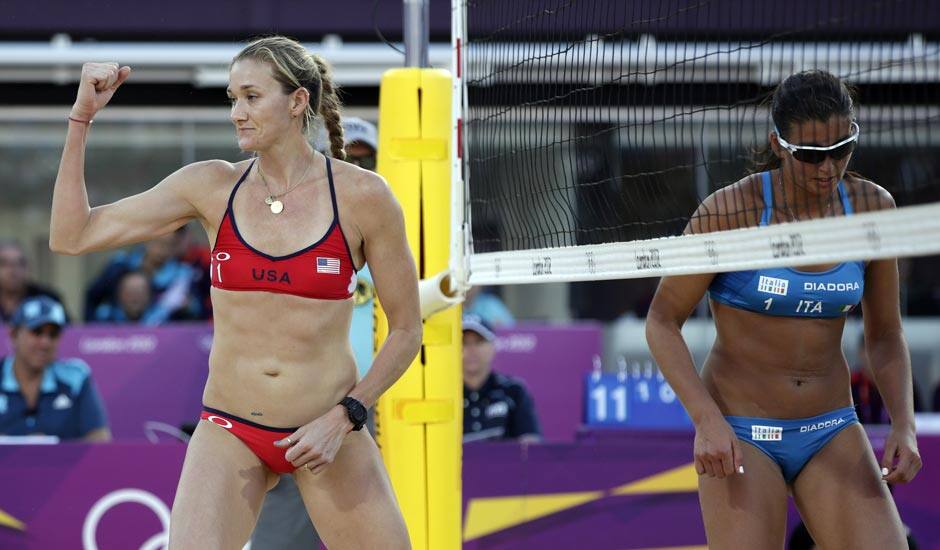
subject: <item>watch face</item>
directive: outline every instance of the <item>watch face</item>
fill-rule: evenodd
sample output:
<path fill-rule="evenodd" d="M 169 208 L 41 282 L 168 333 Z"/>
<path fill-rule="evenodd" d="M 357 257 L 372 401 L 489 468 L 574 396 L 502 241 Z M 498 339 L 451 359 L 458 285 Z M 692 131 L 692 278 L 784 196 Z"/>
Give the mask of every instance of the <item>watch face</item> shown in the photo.
<path fill-rule="evenodd" d="M 362 404 L 353 398 L 346 398 L 344 401 L 351 420 L 356 424 L 362 424 L 366 422 L 368 416 L 368 412 Z"/>

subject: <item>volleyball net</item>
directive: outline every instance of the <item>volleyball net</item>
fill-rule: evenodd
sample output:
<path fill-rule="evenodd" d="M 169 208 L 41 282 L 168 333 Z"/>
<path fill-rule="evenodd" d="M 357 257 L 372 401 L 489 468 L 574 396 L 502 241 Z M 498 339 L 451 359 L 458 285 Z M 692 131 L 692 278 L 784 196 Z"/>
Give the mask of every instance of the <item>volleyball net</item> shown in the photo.
<path fill-rule="evenodd" d="M 455 266 L 474 285 L 629 278 L 940 253 L 940 133 L 932 131 L 940 116 L 940 6 L 927 0 L 887 0 L 762 2 L 683 0 L 621 2 L 617 0 L 457 0 L 453 2 L 456 150 L 454 202 Z M 793 73 L 815 69 L 829 71 L 856 89 L 856 123 L 842 136 L 855 148 L 848 169 L 890 191 L 899 208 L 881 209 L 875 188 L 849 190 L 855 214 L 847 217 L 828 197 L 776 197 L 770 224 L 759 225 L 764 202 L 747 198 L 735 183 L 756 170 L 753 152 L 766 146 L 773 127 L 769 98 L 777 84 Z M 699 205 L 720 189 L 721 209 Z M 721 223 L 720 216 L 741 220 L 731 224 Z"/>

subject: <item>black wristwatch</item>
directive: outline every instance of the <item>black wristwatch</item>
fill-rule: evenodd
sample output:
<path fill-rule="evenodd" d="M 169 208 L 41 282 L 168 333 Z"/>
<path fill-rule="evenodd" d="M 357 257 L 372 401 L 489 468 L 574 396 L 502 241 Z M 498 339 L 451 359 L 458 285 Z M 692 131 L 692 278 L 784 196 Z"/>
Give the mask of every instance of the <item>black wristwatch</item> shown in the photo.
<path fill-rule="evenodd" d="M 346 410 L 348 418 L 353 425 L 352 431 L 360 431 L 366 423 L 368 416 L 368 412 L 364 405 L 353 397 L 347 396 L 340 403 Z"/>

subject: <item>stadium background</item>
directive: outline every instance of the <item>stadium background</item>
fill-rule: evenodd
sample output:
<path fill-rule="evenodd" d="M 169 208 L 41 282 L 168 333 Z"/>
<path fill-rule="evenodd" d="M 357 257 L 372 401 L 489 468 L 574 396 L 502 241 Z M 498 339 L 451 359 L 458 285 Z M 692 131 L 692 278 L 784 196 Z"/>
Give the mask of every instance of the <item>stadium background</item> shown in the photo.
<path fill-rule="evenodd" d="M 227 63 L 242 41 L 253 35 L 276 32 L 296 37 L 333 63 L 337 82 L 342 86 L 346 114 L 378 121 L 378 84 L 384 70 L 401 66 L 403 57 L 377 38 L 376 27 L 390 42 L 401 42 L 402 5 L 396 1 L 349 0 L 340 11 L 333 3 L 289 1 L 205 1 L 196 3 L 168 0 L 160 3 L 34 2 L 15 4 L 0 21 L 0 184 L 0 237 L 18 239 L 26 249 L 35 278 L 61 291 L 71 313 L 82 312 L 82 290 L 110 255 L 105 253 L 74 258 L 52 255 L 47 246 L 49 200 L 65 130 L 64 120 L 74 96 L 76 78 L 83 60 L 112 59 L 133 66 L 135 73 L 96 122 L 89 145 L 88 170 L 97 176 L 89 197 L 94 205 L 142 190 L 185 163 L 208 158 L 238 159 L 241 155 L 234 146 L 224 90 Z M 631 366 L 648 358 L 642 334 L 642 312 L 657 280 L 642 280 L 528 285 L 499 289 L 503 299 L 517 317 L 535 326 L 544 323 L 594 327 L 601 336 L 600 353 L 604 370 L 616 371 L 619 360 Z M 921 401 L 928 405 L 940 378 L 940 261 L 937 257 L 902 259 L 902 309 Z M 911 153 L 902 147 L 882 148 L 867 146 L 852 166 L 877 181 L 902 178 L 927 193 L 938 193 L 939 156 Z M 736 39 L 773 32 L 776 12 L 754 12 L 746 19 L 754 24 L 744 30 L 732 23 L 739 18 L 719 13 L 707 21 L 672 22 L 668 32 Z M 940 37 L 940 13 L 895 18 L 891 29 L 872 22 L 871 28 L 855 29 L 872 40 L 892 39 L 915 32 L 929 42 Z M 431 66 L 450 69 L 450 3 L 432 2 L 430 16 Z M 618 155 L 659 171 L 683 159 L 654 153 L 640 158 L 630 151 L 609 151 L 590 143 L 582 155 Z M 689 325 L 694 355 L 701 359 L 713 336 L 703 309 Z M 940 98 L 937 75 L 893 93 Z M 788 1 L 787 10 L 811 23 L 818 17 L 816 1 Z M 852 358 L 861 326 L 851 321 L 846 332 L 846 354 Z M 668 181 L 662 192 L 680 196 L 688 191 L 688 182 Z M 744 170 L 745 159 L 724 166 L 725 180 Z M 888 92 L 875 86 L 861 91 L 870 100 Z M 575 376 L 591 371 L 591 363 L 568 367 Z M 710 89 L 704 86 L 687 90 L 707 100 Z M 654 35 L 659 30 L 652 21 L 648 31 Z M 937 132 L 929 132 L 928 140 L 938 140 Z"/>

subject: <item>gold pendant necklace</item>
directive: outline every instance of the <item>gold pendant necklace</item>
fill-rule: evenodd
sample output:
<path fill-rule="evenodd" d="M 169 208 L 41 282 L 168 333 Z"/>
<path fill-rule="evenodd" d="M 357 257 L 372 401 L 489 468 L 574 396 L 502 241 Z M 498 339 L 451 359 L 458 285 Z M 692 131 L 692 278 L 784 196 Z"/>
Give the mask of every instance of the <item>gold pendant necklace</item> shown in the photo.
<path fill-rule="evenodd" d="M 268 194 L 264 201 L 269 207 L 270 211 L 274 214 L 278 214 L 282 212 L 284 208 L 284 204 L 279 198 L 284 196 L 289 193 L 301 183 L 303 182 L 309 172 L 312 162 L 308 162 L 304 172 L 299 180 L 282 193 L 278 194 L 273 194 L 261 167 L 260 159 L 258 165 L 259 173 L 268 193 Z"/>

